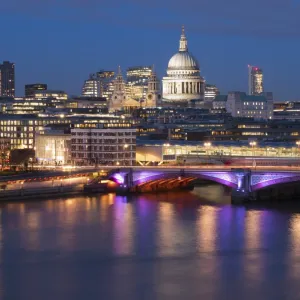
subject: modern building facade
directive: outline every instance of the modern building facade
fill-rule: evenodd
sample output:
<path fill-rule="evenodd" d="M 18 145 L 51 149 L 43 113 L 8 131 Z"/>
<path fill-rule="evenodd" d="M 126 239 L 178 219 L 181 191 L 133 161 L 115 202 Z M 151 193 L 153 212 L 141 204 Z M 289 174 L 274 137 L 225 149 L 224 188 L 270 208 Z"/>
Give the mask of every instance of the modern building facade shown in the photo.
<path fill-rule="evenodd" d="M 88 165 L 90 164 L 95 165 L 130 166 L 135 164 L 136 156 L 135 158 L 136 146 L 136 129 L 131 127 L 128 123 L 129 127 L 108 127 L 103 124 L 98 124 L 92 128 L 82 128 L 77 126 L 71 130 L 72 138 L 72 147 L 71 145 L 72 161 L 76 164 Z"/>
<path fill-rule="evenodd" d="M 249 95 L 258 95 L 264 92 L 263 77 L 263 70 L 258 67 L 248 65 L 248 73 L 249 79 L 248 77 L 248 82 L 249 92 L 248 90 Z"/>
<path fill-rule="evenodd" d="M 221 94 L 219 92 L 219 90 L 215 85 L 207 84 L 205 86 L 205 101 L 213 101 L 217 95 Z"/>
<path fill-rule="evenodd" d="M 15 64 L 11 62 L 7 61 L 4 61 L 0 66 L 0 95 L 2 96 L 15 97 Z"/>
<path fill-rule="evenodd" d="M 98 78 L 100 78 L 100 95 L 101 97 L 105 97 L 107 100 L 111 99 L 111 97 L 113 90 L 113 81 L 115 77 L 115 73 L 114 71 L 106 70 L 102 70 L 96 73 Z"/>
<path fill-rule="evenodd" d="M 127 78 L 128 92 L 130 97 L 137 100 L 141 100 L 146 98 L 146 96 L 148 88 L 148 80 L 152 73 L 152 68 L 149 66 L 138 66 L 136 67 L 131 67 L 127 69 Z"/>
<path fill-rule="evenodd" d="M 228 142 L 222 141 L 219 142 L 215 141 L 205 142 L 175 141 L 165 143 L 158 141 L 145 141 L 137 143 L 136 157 L 137 163 L 143 165 L 164 163 L 166 164 L 170 163 L 173 165 L 177 163 L 182 165 L 183 161 L 187 165 L 204 164 L 208 163 L 212 164 L 216 163 L 220 165 L 229 161 L 235 157 L 250 159 L 249 164 L 253 164 L 253 156 L 257 159 L 256 164 L 260 165 L 260 160 L 266 157 L 273 158 L 271 165 L 277 165 L 281 159 L 295 159 L 297 164 L 299 164 L 300 151 L 295 143 L 256 142 L 254 147 L 249 141 L 243 140 L 245 141 L 232 141 Z M 241 160 L 237 162 L 245 163 L 245 160 Z"/>
<path fill-rule="evenodd" d="M 28 98 L 34 98 L 36 92 L 43 91 L 47 90 L 47 84 L 37 83 L 35 84 L 26 84 L 25 87 L 25 97 Z"/>
<path fill-rule="evenodd" d="M 38 90 L 34 92 L 34 98 L 37 99 L 55 99 L 59 101 L 63 100 L 67 100 L 68 99 L 68 95 L 66 92 L 59 90 Z"/>
<path fill-rule="evenodd" d="M 229 92 L 226 103 L 226 111 L 232 115 L 232 117 L 248 117 L 256 119 L 272 119 L 273 115 L 273 97 L 272 93 L 264 93 L 260 95 L 246 95 L 246 93 L 240 92 Z"/>
<path fill-rule="evenodd" d="M 112 94 L 113 88 L 113 81 L 115 74 L 115 72 L 111 71 L 106 71 L 102 70 L 94 74 L 90 74 L 90 75 L 89 79 L 85 81 L 82 90 L 82 96 L 91 97 L 104 97 L 108 99 L 110 99 Z"/>
<path fill-rule="evenodd" d="M 37 159 L 39 164 L 48 165 L 46 164 L 53 165 L 63 165 L 71 162 L 71 136 L 70 132 L 66 132 L 63 130 L 60 130 L 44 129 L 35 134 L 35 148 L 36 152 L 35 155 Z"/>
<path fill-rule="evenodd" d="M 90 74 L 90 75 L 89 79 L 85 80 L 82 90 L 82 96 L 95 97 L 100 97 L 101 93 L 101 87 L 100 78 L 98 78 L 96 74 Z"/>
<path fill-rule="evenodd" d="M 170 59 L 167 70 L 167 75 L 162 79 L 163 85 L 163 102 L 189 102 L 192 100 L 204 100 L 205 88 L 205 83 L 204 79 L 200 75 L 200 68 L 199 64 L 197 60 L 188 50 L 188 46 L 187 39 L 185 33 L 184 27 L 182 27 L 182 32 L 179 45 L 179 51 Z"/>
<path fill-rule="evenodd" d="M 35 114 L 20 115 L 12 114 L 0 114 L 0 138 L 4 138 L 9 140 L 11 149 L 34 149 L 35 145 L 35 138 L 36 134 L 44 130 L 45 126 L 61 126 L 69 129 L 75 126 L 79 128 L 95 128 L 99 124 L 104 124 L 108 128 L 112 127 L 127 128 L 131 126 L 126 119 L 116 116 L 104 114 L 99 114 L 94 115 L 84 114 L 63 115 L 64 114 L 59 114 L 51 116 L 44 114 L 37 115 Z"/>

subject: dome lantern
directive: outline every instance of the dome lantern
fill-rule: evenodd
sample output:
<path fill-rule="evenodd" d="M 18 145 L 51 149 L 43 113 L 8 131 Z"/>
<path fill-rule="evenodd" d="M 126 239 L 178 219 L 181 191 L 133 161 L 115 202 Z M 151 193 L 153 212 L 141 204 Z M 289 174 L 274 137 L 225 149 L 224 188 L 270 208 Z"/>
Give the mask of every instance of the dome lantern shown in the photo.
<path fill-rule="evenodd" d="M 182 31 L 180 41 L 179 50 L 180 52 L 184 52 L 188 51 L 187 43 L 187 39 L 185 33 L 185 29 L 183 25 L 182 27 Z"/>

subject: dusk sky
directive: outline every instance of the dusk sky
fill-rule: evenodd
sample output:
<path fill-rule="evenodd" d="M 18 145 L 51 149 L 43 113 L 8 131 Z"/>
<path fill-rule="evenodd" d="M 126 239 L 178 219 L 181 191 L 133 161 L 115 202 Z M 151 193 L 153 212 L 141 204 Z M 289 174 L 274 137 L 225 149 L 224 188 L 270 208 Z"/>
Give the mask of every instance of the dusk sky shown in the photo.
<path fill-rule="evenodd" d="M 199 61 L 202 75 L 208 83 L 217 84 L 222 94 L 232 90 L 247 91 L 247 64 L 258 65 L 263 69 L 265 78 L 265 90 L 274 92 L 275 100 L 300 100 L 299 83 L 300 58 L 300 1 L 294 0 L 155 0 L 148 1 L 133 0 L 0 0 L 1 45 L 0 50 L 0 61 L 9 60 L 16 63 L 16 75 L 17 95 L 22 96 L 24 92 L 24 84 L 40 82 L 48 84 L 49 89 L 61 89 L 71 94 L 80 94 L 83 82 L 89 74 L 102 69 L 116 70 L 119 64 L 125 73 L 126 67 L 140 65 L 154 65 L 159 76 L 163 76 L 170 58 L 178 49 L 181 25 L 185 25 L 190 51 Z"/>

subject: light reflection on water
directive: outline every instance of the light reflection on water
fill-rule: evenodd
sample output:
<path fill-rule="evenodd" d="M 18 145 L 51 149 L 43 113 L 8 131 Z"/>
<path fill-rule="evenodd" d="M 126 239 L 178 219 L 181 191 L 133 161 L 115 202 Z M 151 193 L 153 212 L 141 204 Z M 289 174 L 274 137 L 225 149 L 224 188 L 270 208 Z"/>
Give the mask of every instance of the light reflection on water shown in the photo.
<path fill-rule="evenodd" d="M 300 299 L 299 289 L 300 271 L 300 209 L 285 205 L 285 209 L 228 206 L 229 193 L 218 185 L 198 187 L 195 191 L 122 197 L 111 194 L 101 196 L 81 197 L 43 201 L 3 204 L 0 211 L 0 299 L 183 299 L 198 299 L 202 297 L 209 299 Z"/>

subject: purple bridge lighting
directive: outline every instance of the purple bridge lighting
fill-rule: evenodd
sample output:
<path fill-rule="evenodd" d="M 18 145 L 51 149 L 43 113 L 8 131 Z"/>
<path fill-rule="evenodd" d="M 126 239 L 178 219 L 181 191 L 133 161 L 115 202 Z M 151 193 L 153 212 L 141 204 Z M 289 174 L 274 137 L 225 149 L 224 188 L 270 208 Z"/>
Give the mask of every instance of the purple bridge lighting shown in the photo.
<path fill-rule="evenodd" d="M 152 181 L 164 179 L 173 179 L 187 177 L 198 179 L 203 179 L 213 181 L 232 188 L 233 194 L 247 198 L 254 193 L 264 188 L 280 184 L 300 181 L 300 171 L 269 171 L 265 172 L 261 171 L 252 171 L 249 169 L 214 170 L 192 169 L 165 168 L 159 167 L 155 168 L 133 168 L 127 169 L 119 169 L 111 172 L 110 178 L 128 189 Z"/>

